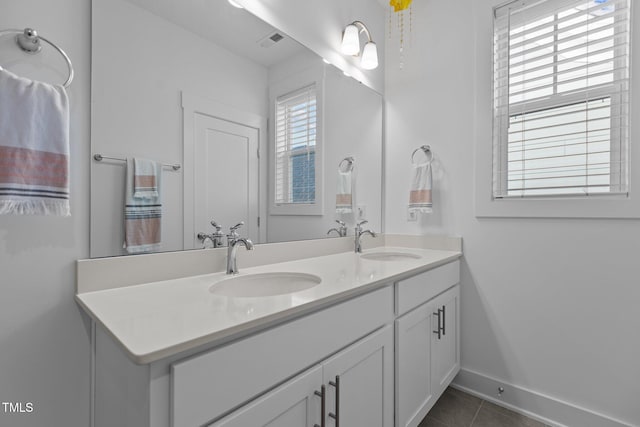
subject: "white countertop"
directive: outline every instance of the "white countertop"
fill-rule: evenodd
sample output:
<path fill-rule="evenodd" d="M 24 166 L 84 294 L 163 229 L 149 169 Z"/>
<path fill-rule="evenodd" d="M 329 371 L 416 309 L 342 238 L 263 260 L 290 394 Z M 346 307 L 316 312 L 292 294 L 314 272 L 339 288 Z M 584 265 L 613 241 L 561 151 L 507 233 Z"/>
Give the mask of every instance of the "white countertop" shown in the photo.
<path fill-rule="evenodd" d="M 268 272 L 296 272 L 317 275 L 323 280 L 319 285 L 296 293 L 264 297 L 227 297 L 214 294 L 209 291 L 212 285 L 229 276 L 223 272 L 84 293 L 75 296 L 82 308 L 119 343 L 134 362 L 140 364 L 150 363 L 205 344 L 247 333 L 374 289 L 392 282 L 455 260 L 461 256 L 461 252 L 444 250 L 384 247 L 370 252 L 403 252 L 419 255 L 420 259 L 384 260 L 367 260 L 352 252 L 347 252 L 318 257 L 246 268 L 240 267 L 240 275 Z"/>

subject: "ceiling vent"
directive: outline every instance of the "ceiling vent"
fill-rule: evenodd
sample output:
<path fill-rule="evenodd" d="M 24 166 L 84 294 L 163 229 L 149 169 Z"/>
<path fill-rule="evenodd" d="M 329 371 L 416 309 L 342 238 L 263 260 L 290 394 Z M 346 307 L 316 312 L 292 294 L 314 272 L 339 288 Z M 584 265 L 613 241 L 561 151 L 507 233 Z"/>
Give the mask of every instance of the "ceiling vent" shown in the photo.
<path fill-rule="evenodd" d="M 279 42 L 285 38 L 283 35 L 276 31 L 274 31 L 274 32 L 259 40 L 258 42 L 260 46 L 264 48 L 268 48 Z"/>

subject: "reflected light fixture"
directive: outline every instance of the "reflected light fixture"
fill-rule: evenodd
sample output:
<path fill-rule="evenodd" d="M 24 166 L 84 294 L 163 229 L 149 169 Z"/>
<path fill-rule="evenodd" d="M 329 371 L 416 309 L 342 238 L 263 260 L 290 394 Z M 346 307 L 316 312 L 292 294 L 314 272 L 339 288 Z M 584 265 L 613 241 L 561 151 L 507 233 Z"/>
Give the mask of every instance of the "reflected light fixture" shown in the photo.
<path fill-rule="evenodd" d="M 244 9 L 244 7 L 235 1 L 233 0 L 228 0 L 229 4 L 230 4 L 235 7 L 237 8 Z"/>
<path fill-rule="evenodd" d="M 342 38 L 341 50 L 345 55 L 360 56 L 360 33 L 365 33 L 367 40 L 362 51 L 360 64 L 362 68 L 368 70 L 375 69 L 378 65 L 378 59 L 377 48 L 371 37 L 370 33 L 366 26 L 360 21 L 355 21 L 345 27 Z"/>

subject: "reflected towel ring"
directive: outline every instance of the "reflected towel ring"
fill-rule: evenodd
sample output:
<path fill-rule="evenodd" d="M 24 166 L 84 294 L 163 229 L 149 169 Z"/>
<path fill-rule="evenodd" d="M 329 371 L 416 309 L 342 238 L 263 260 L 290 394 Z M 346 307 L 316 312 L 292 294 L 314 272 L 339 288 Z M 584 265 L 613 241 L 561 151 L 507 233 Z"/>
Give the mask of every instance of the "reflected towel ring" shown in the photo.
<path fill-rule="evenodd" d="M 0 37 L 11 34 L 16 34 L 15 40 L 20 49 L 29 54 L 35 54 L 41 51 L 42 47 L 40 42 L 41 40 L 47 43 L 59 52 L 64 58 L 67 64 L 69 73 L 67 80 L 63 83 L 63 87 L 68 88 L 70 85 L 74 77 L 74 71 L 72 63 L 70 59 L 66 53 L 54 43 L 43 37 L 38 35 L 34 29 L 26 28 L 24 30 L 10 29 L 0 31 Z"/>
<path fill-rule="evenodd" d="M 350 156 L 346 157 L 340 162 L 338 167 L 339 171 L 344 173 L 349 172 L 353 170 L 354 163 L 355 161 L 354 157 Z M 343 169 L 345 162 L 348 163 L 348 164 L 345 169 Z"/>
<path fill-rule="evenodd" d="M 432 162 L 433 158 L 433 154 L 431 150 L 429 145 L 423 145 L 418 148 L 415 149 L 412 153 L 411 157 L 411 161 L 413 165 L 418 165 L 415 160 L 415 155 L 420 151 L 421 151 L 425 154 L 426 158 L 426 164 L 430 164 Z"/>

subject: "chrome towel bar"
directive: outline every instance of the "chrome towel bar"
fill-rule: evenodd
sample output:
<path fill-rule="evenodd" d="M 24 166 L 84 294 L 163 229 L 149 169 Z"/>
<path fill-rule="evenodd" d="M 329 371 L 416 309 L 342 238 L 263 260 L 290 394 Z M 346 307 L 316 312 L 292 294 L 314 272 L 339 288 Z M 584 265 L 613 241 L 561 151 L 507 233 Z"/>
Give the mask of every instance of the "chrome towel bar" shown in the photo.
<path fill-rule="evenodd" d="M 94 161 L 111 160 L 125 162 L 128 160 L 124 158 L 105 156 L 101 154 L 94 154 L 93 157 Z M 181 169 L 181 165 L 179 164 L 169 164 L 163 163 L 162 166 L 164 167 L 174 169 L 172 170 L 177 171 Z"/>

